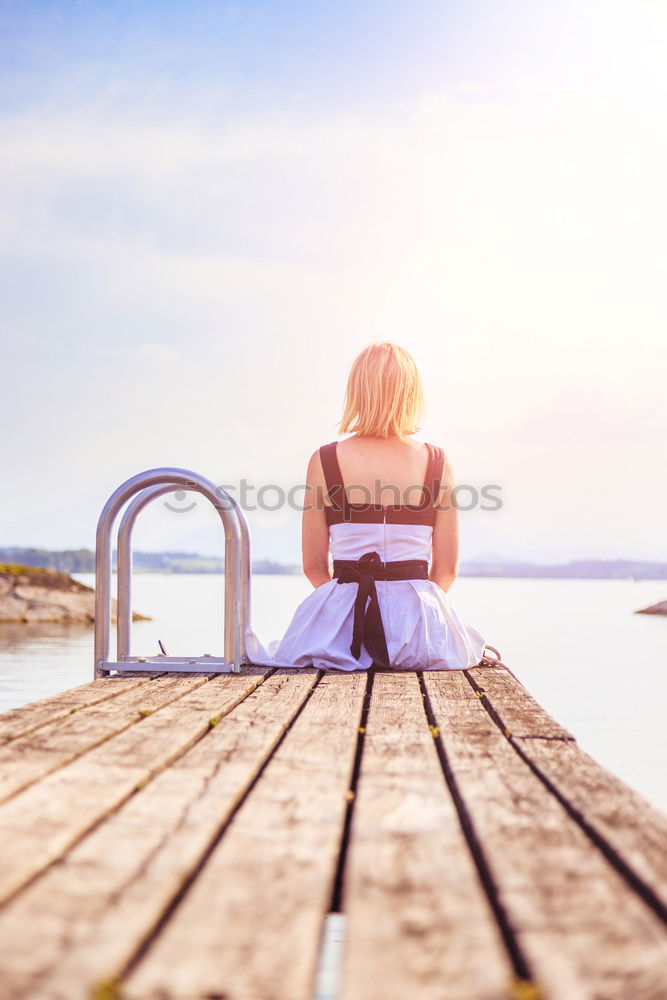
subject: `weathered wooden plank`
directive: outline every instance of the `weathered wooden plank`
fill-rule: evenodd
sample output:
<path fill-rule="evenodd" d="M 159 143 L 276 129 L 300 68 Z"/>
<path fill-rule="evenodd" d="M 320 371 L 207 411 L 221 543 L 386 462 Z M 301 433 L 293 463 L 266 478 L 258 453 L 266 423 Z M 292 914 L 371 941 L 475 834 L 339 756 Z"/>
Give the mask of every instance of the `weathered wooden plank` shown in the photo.
<path fill-rule="evenodd" d="M 663 1000 L 667 992 L 667 935 L 664 925 L 622 879 L 527 766 L 489 718 L 464 676 L 456 671 L 446 674 L 425 674 L 425 683 L 438 721 L 451 768 L 484 851 L 502 904 L 520 945 L 550 1000 L 627 1000 L 628 996 L 651 1000 Z"/>
<path fill-rule="evenodd" d="M 536 740 L 518 740 L 523 751 L 558 790 L 598 833 L 667 905 L 667 817 L 652 806 L 640 795 L 602 767 L 576 744 Z"/>
<path fill-rule="evenodd" d="M 207 731 L 211 719 L 229 711 L 262 681 L 262 674 L 254 676 L 223 675 L 193 690 L 193 677 L 179 679 L 187 694 L 159 710 L 21 792 L 0 806 L 0 841 L 2 845 L 2 866 L 0 870 L 0 902 L 5 900 L 56 859 L 95 824 L 106 817 L 140 786 L 186 750 Z"/>
<path fill-rule="evenodd" d="M 193 675 L 189 678 L 166 675 L 122 692 L 111 700 L 107 700 L 43 725 L 33 732 L 17 738 L 0 748 L 0 803 L 17 792 L 127 728 L 140 722 L 142 718 L 205 683 L 208 678 L 204 675 Z"/>
<path fill-rule="evenodd" d="M 344 890 L 344 910 L 347 915 L 346 943 L 341 1000 L 417 1000 L 498 1000 L 512 977 L 512 969 L 466 842 L 436 752 L 433 735 L 428 725 L 417 676 L 380 673 L 375 678 L 364 742 L 360 777 L 355 801 Z"/>
<path fill-rule="evenodd" d="M 71 851 L 0 910 L 0 1000 L 39 996 L 41 1000 L 87 1000 L 118 977 L 193 872 L 314 685 L 318 673 L 302 671 L 296 675 L 283 672 L 270 677 L 192 747 L 75 846 Z"/>
<path fill-rule="evenodd" d="M 559 739 L 574 740 L 573 736 L 543 708 L 523 686 L 503 668 L 473 668 L 466 672 L 487 695 L 494 707 L 498 709 L 506 725 L 514 736 L 527 738 L 536 737 L 548 739 Z"/>
<path fill-rule="evenodd" d="M 102 678 L 5 712 L 0 715 L 0 745 L 25 735 L 44 725 L 65 717 L 72 712 L 106 701 L 149 681 L 153 675 L 147 675 L 143 677 L 120 678 Z"/>
<path fill-rule="evenodd" d="M 331 893 L 343 823 L 366 679 L 362 673 L 323 677 L 188 893 L 161 934 L 123 984 L 123 996 L 131 1000 L 224 997 L 231 1000 L 311 1000 L 322 926 Z"/>
<path fill-rule="evenodd" d="M 558 727 L 514 679 L 501 670 L 478 669 L 470 671 L 477 683 L 485 689 L 488 702 L 512 733 L 516 742 L 530 759 L 608 843 L 663 900 L 667 901 L 667 817 L 652 806 L 641 796 L 597 763 L 573 741 L 564 741 L 558 737 Z"/>

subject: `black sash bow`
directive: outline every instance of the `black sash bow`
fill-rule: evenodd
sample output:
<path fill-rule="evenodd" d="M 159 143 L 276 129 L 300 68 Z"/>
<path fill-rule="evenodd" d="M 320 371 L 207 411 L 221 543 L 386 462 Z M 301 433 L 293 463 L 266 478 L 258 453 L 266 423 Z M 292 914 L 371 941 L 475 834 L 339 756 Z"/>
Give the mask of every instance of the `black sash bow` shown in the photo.
<path fill-rule="evenodd" d="M 385 634 L 376 587 L 376 580 L 428 579 L 428 563 L 424 560 L 406 560 L 383 563 L 377 551 L 370 551 L 361 556 L 359 560 L 334 560 L 333 575 L 340 583 L 358 583 L 358 588 L 354 608 L 353 637 L 350 650 L 355 659 L 360 659 L 362 642 L 373 661 L 373 665 L 386 668 L 390 666 Z"/>

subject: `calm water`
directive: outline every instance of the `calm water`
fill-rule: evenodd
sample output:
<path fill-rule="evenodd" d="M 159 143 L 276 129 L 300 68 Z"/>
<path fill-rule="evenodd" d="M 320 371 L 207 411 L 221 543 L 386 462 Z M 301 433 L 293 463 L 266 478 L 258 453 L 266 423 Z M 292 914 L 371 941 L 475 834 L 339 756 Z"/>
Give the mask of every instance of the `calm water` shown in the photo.
<path fill-rule="evenodd" d="M 658 582 L 478 579 L 461 578 L 449 594 L 459 614 L 479 628 L 545 708 L 572 731 L 586 751 L 667 812 L 667 728 L 663 719 L 667 702 L 667 618 L 632 614 L 634 610 L 667 598 L 667 584 Z M 132 653 L 157 654 L 159 637 L 170 654 L 222 654 L 222 576 L 138 574 L 133 579 L 133 607 L 155 620 L 132 624 Z M 17 706 L 91 680 L 93 669 L 93 627 L 0 625 L 0 710 Z M 253 624 L 265 644 L 282 635 L 298 602 L 310 592 L 310 585 L 300 577 L 259 576 L 253 580 Z M 75 574 L 83 583 L 93 584 L 93 574 Z"/>

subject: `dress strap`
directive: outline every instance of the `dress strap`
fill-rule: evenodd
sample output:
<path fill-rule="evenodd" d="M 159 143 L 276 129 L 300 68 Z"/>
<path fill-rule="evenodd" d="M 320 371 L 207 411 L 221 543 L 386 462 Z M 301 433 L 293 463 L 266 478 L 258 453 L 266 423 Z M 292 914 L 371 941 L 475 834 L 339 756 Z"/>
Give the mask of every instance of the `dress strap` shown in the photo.
<path fill-rule="evenodd" d="M 319 451 L 326 483 L 328 497 L 331 503 L 333 510 L 346 512 L 348 508 L 345 490 L 336 451 L 337 442 L 334 441 L 320 447 Z"/>
<path fill-rule="evenodd" d="M 444 462 L 445 458 L 443 449 L 437 446 L 427 443 L 427 447 L 429 451 L 429 456 L 423 490 L 424 488 L 423 501 L 425 505 L 433 506 L 436 504 L 440 491 L 444 468 Z"/>

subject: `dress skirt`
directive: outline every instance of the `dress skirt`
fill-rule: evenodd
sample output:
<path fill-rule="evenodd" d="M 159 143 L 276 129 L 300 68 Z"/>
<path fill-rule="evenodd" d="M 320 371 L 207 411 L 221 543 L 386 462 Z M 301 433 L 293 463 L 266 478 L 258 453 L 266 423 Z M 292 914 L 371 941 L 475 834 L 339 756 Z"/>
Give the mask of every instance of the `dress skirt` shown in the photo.
<path fill-rule="evenodd" d="M 482 659 L 485 641 L 481 632 L 458 615 L 447 594 L 433 581 L 421 579 L 378 580 L 376 586 L 391 668 L 398 670 L 435 670 L 464 669 L 475 666 Z M 246 630 L 246 649 L 249 660 L 254 664 L 281 667 L 309 667 L 349 671 L 368 668 L 373 660 L 363 645 L 358 660 L 351 651 L 357 583 L 334 579 L 317 587 L 298 606 L 284 636 L 264 646 L 251 625 Z M 429 559 L 432 528 L 423 525 L 341 524 L 331 526 L 330 547 L 335 559 L 359 559 L 368 549 L 377 551 L 382 560 Z"/>

